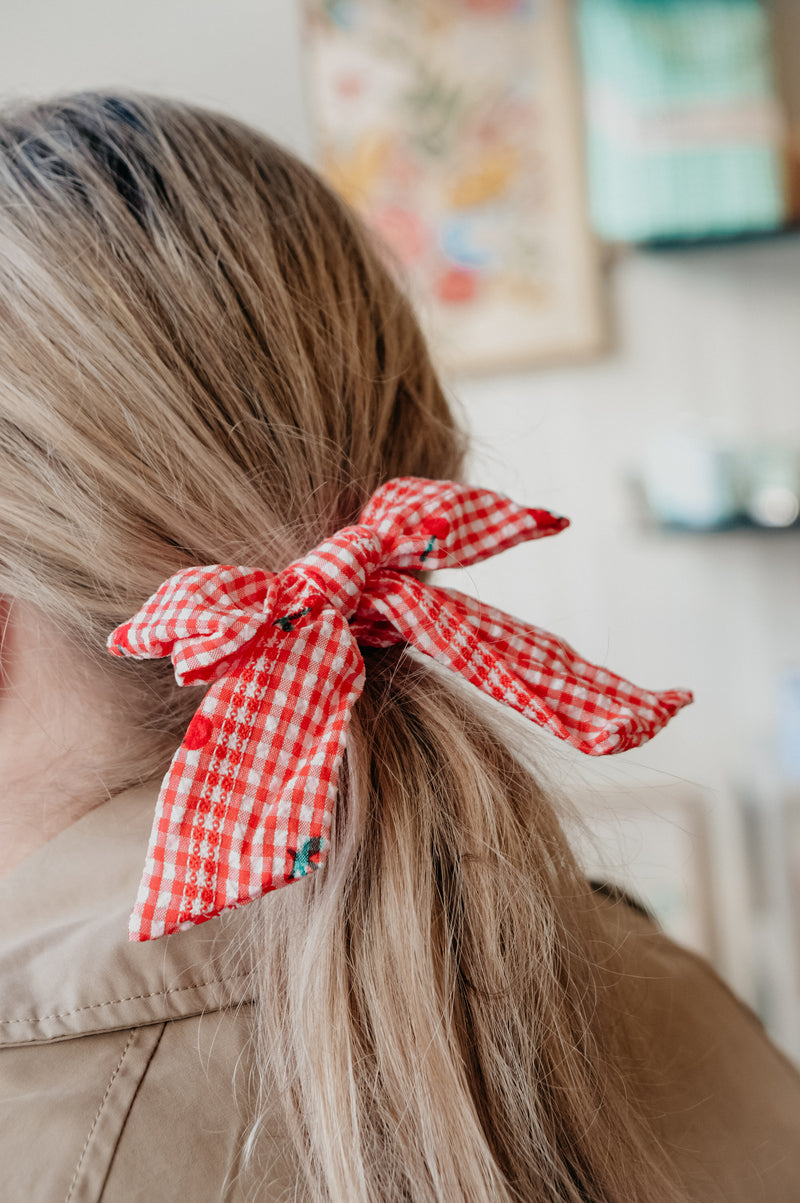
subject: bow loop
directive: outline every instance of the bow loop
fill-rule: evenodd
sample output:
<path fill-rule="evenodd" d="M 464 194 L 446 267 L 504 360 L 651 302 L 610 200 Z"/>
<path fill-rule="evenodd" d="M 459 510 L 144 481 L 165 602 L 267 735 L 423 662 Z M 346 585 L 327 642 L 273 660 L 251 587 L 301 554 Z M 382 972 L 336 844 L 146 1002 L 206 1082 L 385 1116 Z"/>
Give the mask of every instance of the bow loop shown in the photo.
<path fill-rule="evenodd" d="M 109 638 L 108 647 L 113 655 L 140 658 L 171 657 L 179 685 L 209 683 L 225 673 L 232 662 L 263 628 L 265 608 L 274 576 L 261 570 L 222 565 L 185 569 L 167 580 L 132 619 L 118 627 Z"/>
<path fill-rule="evenodd" d="M 541 509 L 527 509 L 496 493 L 450 481 L 435 481 L 406 477 L 391 480 L 376 491 L 363 512 L 361 522 L 379 532 L 385 549 L 382 567 L 397 569 L 439 569 L 471 565 L 522 542 L 555 534 L 569 526 L 569 520 Z"/>

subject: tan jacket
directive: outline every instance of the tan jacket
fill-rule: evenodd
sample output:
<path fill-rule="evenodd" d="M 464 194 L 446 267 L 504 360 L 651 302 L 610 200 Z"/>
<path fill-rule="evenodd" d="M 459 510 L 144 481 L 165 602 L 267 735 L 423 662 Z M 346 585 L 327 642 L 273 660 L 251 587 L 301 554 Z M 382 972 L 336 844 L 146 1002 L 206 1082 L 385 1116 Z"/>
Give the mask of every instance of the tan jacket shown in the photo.
<path fill-rule="evenodd" d="M 0 885 L 0 1200 L 4 1203 L 239 1203 L 249 1185 L 240 1178 L 239 1149 L 247 1127 L 244 1100 L 251 1010 L 244 978 L 229 975 L 223 952 L 243 913 L 237 912 L 165 939 L 143 944 L 127 943 L 127 920 L 142 866 L 157 791 L 151 786 L 126 792 L 92 812 L 20 864 Z M 608 905 L 609 941 L 619 947 L 623 970 L 618 989 L 619 1009 L 632 1017 L 641 1051 L 650 1063 L 649 1101 L 663 1136 L 686 1174 L 688 1197 L 699 1203 L 798 1203 L 800 1199 L 800 1078 L 764 1036 L 761 1026 L 702 962 L 673 945 L 626 905 Z M 296 1176 L 276 1107 L 271 1170 L 255 1196 L 264 1203 L 295 1199 Z"/>
<path fill-rule="evenodd" d="M 251 1007 L 244 977 L 232 977 L 224 963 L 224 948 L 244 912 L 236 912 L 165 939 L 137 945 L 127 941 L 127 922 L 144 861 L 157 790 L 153 785 L 122 793 L 61 833 L 0 881 L 0 1200 L 4 1203 L 218 1203 L 245 1199 L 245 1183 L 238 1181 L 239 1149 L 247 1127 L 242 1107 L 249 1065 L 247 1048 Z M 274 1188 L 259 1196 L 269 1201 L 294 1197 L 295 1174 L 276 1151 Z"/>

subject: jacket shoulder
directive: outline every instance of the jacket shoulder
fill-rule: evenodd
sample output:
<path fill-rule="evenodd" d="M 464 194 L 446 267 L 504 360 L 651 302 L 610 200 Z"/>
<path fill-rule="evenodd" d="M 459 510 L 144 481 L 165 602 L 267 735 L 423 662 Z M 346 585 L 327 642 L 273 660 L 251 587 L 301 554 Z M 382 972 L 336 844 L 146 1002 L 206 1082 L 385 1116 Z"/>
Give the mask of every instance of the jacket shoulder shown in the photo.
<path fill-rule="evenodd" d="M 616 1015 L 628 1033 L 631 1061 L 636 1067 L 630 1079 L 659 1137 L 683 1175 L 689 1198 L 700 1203 L 749 1203 L 761 1199 L 776 1203 L 795 1203 L 800 1196 L 800 1073 L 769 1039 L 758 1017 L 736 996 L 702 958 L 673 942 L 647 917 L 631 909 L 625 900 L 604 900 L 609 949 L 614 949 L 605 962 Z"/>
<path fill-rule="evenodd" d="M 159 1043 L 164 1025 L 157 1024 L 145 1027 L 112 1031 L 57 1041 L 29 1041 L 0 1048 L 0 1153 L 4 1198 L 41 1203 L 63 1200 L 67 1203 L 86 1203 L 99 1199 L 124 1124 Z M 42 1133 L 46 1133 L 46 1156 L 42 1156 Z"/>
<path fill-rule="evenodd" d="M 241 1203 L 256 1196 L 261 1203 L 280 1203 L 297 1198 L 297 1174 L 276 1099 L 267 1120 L 265 1139 L 259 1143 L 260 1161 L 247 1171 L 242 1156 L 250 1120 L 252 1003 L 186 1017 L 59 1040 L 31 1041 L 0 1048 L 0 1162 L 3 1168 L 2 1197 L 31 1203 L 152 1203 L 152 1199 L 192 1199 L 194 1203 Z M 42 1155 L 42 1133 L 46 1133 L 46 1155 Z"/>
<path fill-rule="evenodd" d="M 273 1203 L 296 1198 L 297 1175 L 277 1107 L 272 1115 L 268 1140 L 264 1144 L 270 1163 L 246 1168 L 242 1154 L 249 1129 L 251 1109 L 251 1069 L 252 1003 L 167 1022 L 121 1129 L 102 1195 L 102 1203 L 143 1203 L 165 1197 L 165 1182 L 176 1195 L 200 1203 L 235 1203 L 256 1197 L 264 1203 Z"/>

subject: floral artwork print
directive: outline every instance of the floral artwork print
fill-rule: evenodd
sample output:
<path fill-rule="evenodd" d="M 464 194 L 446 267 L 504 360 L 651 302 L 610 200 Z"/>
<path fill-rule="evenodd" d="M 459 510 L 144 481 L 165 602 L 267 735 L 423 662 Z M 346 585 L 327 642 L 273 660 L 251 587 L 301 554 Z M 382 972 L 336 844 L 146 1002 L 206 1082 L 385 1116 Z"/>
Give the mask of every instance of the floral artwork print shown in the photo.
<path fill-rule="evenodd" d="M 422 313 L 440 361 L 456 371 L 487 370 L 591 351 L 599 342 L 596 270 L 585 220 L 577 118 L 572 76 L 574 59 L 566 0 L 307 0 L 307 56 L 321 167 L 336 189 L 364 215 L 408 285 Z"/>

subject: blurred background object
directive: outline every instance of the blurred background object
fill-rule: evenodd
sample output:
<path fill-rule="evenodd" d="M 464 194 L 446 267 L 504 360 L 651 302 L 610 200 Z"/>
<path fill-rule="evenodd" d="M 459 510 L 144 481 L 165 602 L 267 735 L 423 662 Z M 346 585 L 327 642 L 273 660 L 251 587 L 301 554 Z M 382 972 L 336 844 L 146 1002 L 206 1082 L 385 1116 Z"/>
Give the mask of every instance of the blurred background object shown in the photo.
<path fill-rule="evenodd" d="M 772 44 L 778 90 L 787 118 L 786 143 L 786 165 L 787 211 L 790 222 L 797 222 L 800 218 L 800 73 L 797 62 L 798 48 L 800 44 L 800 7 L 795 0 L 768 0 L 767 11 L 772 20 Z"/>
<path fill-rule="evenodd" d="M 783 167 L 786 132 L 783 112 L 776 95 L 769 17 L 757 0 L 579 0 L 579 24 L 584 66 L 591 210 L 595 228 L 602 237 L 618 241 L 646 241 L 725 236 L 778 229 L 788 217 Z"/>
<path fill-rule="evenodd" d="M 709 532 L 734 527 L 753 527 L 777 531 L 795 528 L 800 517 L 800 446 L 782 443 L 757 443 L 750 445 L 727 441 L 710 431 L 704 431 L 691 415 L 681 414 L 679 423 L 655 432 L 646 446 L 642 460 L 641 478 L 633 481 L 634 487 L 641 486 L 648 513 L 653 522 L 666 529 Z"/>
<path fill-rule="evenodd" d="M 473 479 L 572 517 L 573 527 L 558 538 L 511 551 L 452 582 L 563 636 L 588 656 L 651 688 L 691 687 L 697 702 L 645 749 L 595 765 L 546 748 L 546 764 L 585 819 L 575 838 L 587 865 L 642 894 L 674 935 L 706 950 L 724 975 L 758 1008 L 781 1045 L 800 1057 L 800 531 L 794 514 L 800 427 L 800 238 L 792 228 L 800 194 L 800 2 L 775 0 L 761 7 L 716 0 L 720 45 L 738 41 L 748 79 L 774 80 L 786 143 L 780 153 L 762 141 L 761 153 L 783 155 L 785 229 L 764 235 L 751 227 L 728 241 L 674 240 L 670 249 L 599 246 L 610 338 L 603 356 L 522 370 L 495 324 L 483 376 L 446 377 L 474 435 Z M 0 79 L 8 96 L 112 85 L 162 92 L 227 110 L 263 128 L 312 161 L 318 161 L 319 99 L 301 0 L 140 0 L 134 7 L 119 0 L 8 0 L 0 43 Z M 436 249 L 446 267 L 424 305 L 453 305 L 463 317 L 477 300 L 470 286 L 490 228 L 476 218 L 490 187 L 498 188 L 508 168 L 498 154 L 483 178 L 462 180 L 457 196 L 477 224 L 464 230 L 456 221 Z M 536 13 L 574 30 L 574 44 L 559 42 L 559 62 L 577 65 L 581 8 L 564 0 L 426 0 L 426 12 L 486 23 L 485 31 Z M 582 267 L 593 255 L 585 239 L 589 199 L 580 168 L 580 138 L 569 136 L 573 165 L 565 229 L 582 229 L 552 275 L 564 298 L 588 295 Z M 427 252 L 429 209 L 387 204 L 376 227 L 411 260 Z M 581 86 L 574 77 L 552 130 L 572 121 Z M 542 145 L 542 130 L 516 131 L 521 149 Z M 743 45 L 740 7 L 749 10 L 754 43 Z M 525 93 L 524 64 L 515 54 L 510 80 Z M 674 5 L 642 0 L 618 7 L 670 11 Z M 398 12 L 418 12 L 418 0 L 396 0 Z M 497 81 L 497 58 L 487 34 L 487 52 Z M 697 45 L 718 63 L 718 46 Z M 328 0 L 327 11 L 342 14 L 341 0 Z M 531 318 L 530 345 L 542 331 Z"/>

